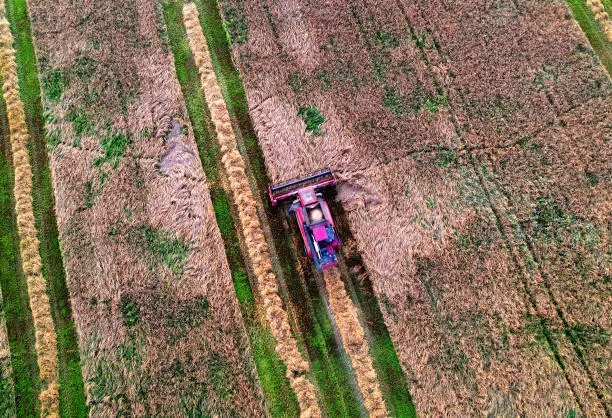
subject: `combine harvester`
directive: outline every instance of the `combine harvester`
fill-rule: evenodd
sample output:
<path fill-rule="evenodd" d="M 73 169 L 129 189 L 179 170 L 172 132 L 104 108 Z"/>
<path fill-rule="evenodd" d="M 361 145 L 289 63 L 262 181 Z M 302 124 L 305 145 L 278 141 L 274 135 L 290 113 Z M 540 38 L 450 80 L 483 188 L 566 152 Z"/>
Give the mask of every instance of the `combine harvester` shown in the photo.
<path fill-rule="evenodd" d="M 338 266 L 337 251 L 340 247 L 340 241 L 335 229 L 335 225 L 330 212 L 328 204 L 320 191 L 324 188 L 334 186 L 337 182 L 330 168 L 313 174 L 304 178 L 299 179 L 274 187 L 269 187 L 269 195 L 273 206 L 277 206 L 281 202 L 291 198 L 295 198 L 288 210 L 289 215 L 294 212 L 305 247 L 306 255 L 314 260 L 316 267 L 320 272 Z"/>
<path fill-rule="evenodd" d="M 329 305 L 332 311 L 345 349 L 351 361 L 364 402 L 365 407 L 370 417 L 380 418 L 389 416 L 380 389 L 377 377 L 365 338 L 365 333 L 359 321 L 356 307 L 351 302 L 341 278 L 340 270 L 333 268 L 339 265 L 337 252 L 341 246 L 327 202 L 320 190 L 336 185 L 336 180 L 331 170 L 327 169 L 305 177 L 269 189 L 269 195 L 273 206 L 277 206 L 279 202 L 292 198 L 294 199 L 288 210 L 288 214 L 294 214 L 305 246 L 306 255 L 314 260 L 316 267 L 323 274 Z"/>

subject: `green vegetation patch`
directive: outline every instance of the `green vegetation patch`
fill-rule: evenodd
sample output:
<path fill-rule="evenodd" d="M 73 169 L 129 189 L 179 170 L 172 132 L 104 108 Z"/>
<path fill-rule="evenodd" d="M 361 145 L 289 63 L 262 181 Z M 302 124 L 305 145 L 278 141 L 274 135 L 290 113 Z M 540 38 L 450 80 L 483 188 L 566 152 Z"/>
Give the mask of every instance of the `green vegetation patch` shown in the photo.
<path fill-rule="evenodd" d="M 140 319 L 140 306 L 131 297 L 126 295 L 122 295 L 121 297 L 119 306 L 123 321 L 124 325 L 128 328 L 133 328 L 139 323 Z"/>
<path fill-rule="evenodd" d="M 108 161 L 113 169 L 116 169 L 121 159 L 125 154 L 128 147 L 132 142 L 129 134 L 115 132 L 111 132 L 108 130 L 106 135 L 100 140 L 100 146 L 102 147 L 104 155 L 95 159 L 92 164 L 95 167 L 100 167 Z"/>
<path fill-rule="evenodd" d="M 199 326 L 205 320 L 209 318 L 210 314 L 210 306 L 208 300 L 203 296 L 199 296 L 191 300 L 182 302 L 176 311 L 167 313 L 165 317 L 165 322 L 168 327 L 184 332 L 186 332 Z"/>
<path fill-rule="evenodd" d="M 242 8 L 231 7 L 224 10 L 224 26 L 232 43 L 238 44 L 242 44 L 246 42 L 248 38 L 248 30 L 246 20 L 246 14 Z"/>
<path fill-rule="evenodd" d="M 306 125 L 305 132 L 310 132 L 316 136 L 320 136 L 324 134 L 320 127 L 324 123 L 325 119 L 318 108 L 314 106 L 309 106 L 307 107 L 299 107 L 297 115 L 303 120 Z"/>
<path fill-rule="evenodd" d="M 41 86 L 44 93 L 46 99 L 52 102 L 58 102 L 61 97 L 62 93 L 68 85 L 68 81 L 67 81 L 61 68 L 56 68 L 46 72 L 41 78 Z"/>
<path fill-rule="evenodd" d="M 86 113 L 81 109 L 74 109 L 67 113 L 67 119 L 71 122 L 74 131 L 75 137 L 79 138 L 83 135 L 87 133 L 90 129 L 88 119 Z"/>
<path fill-rule="evenodd" d="M 410 95 L 403 95 L 395 88 L 384 85 L 383 90 L 382 101 L 384 106 L 388 108 L 396 117 L 401 117 L 407 114 L 417 115 L 424 111 L 433 114 L 439 113 L 440 107 L 448 105 L 448 100 L 444 94 L 440 95 L 433 94 L 426 91 L 421 87 L 417 87 Z"/>
<path fill-rule="evenodd" d="M 549 243 L 554 241 L 559 242 L 569 239 L 572 245 L 582 245 L 592 249 L 600 242 L 600 232 L 597 227 L 591 222 L 585 220 L 573 215 L 566 213 L 558 202 L 552 196 L 545 196 L 535 200 L 533 210 L 531 216 L 531 227 L 537 240 L 541 242 Z"/>
<path fill-rule="evenodd" d="M 147 255 L 147 259 L 153 269 L 157 265 L 162 265 L 167 267 L 173 274 L 177 275 L 183 272 L 187 260 L 187 256 L 190 249 L 189 244 L 178 238 L 172 232 L 156 229 L 149 225 L 142 225 L 129 232 L 133 245 L 144 249 Z"/>

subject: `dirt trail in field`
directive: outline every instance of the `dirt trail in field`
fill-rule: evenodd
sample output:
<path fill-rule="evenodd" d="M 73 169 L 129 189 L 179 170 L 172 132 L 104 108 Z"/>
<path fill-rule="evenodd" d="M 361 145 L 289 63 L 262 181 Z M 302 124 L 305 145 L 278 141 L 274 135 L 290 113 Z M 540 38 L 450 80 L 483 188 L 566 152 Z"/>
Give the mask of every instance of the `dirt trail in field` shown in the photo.
<path fill-rule="evenodd" d="M 384 417 L 389 415 L 384 404 L 377 377 L 368 349 L 368 345 L 365 339 L 364 330 L 359 322 L 357 310 L 351 301 L 342 282 L 340 272 L 337 268 L 323 272 L 324 278 L 330 304 L 346 350 L 349 356 L 357 378 L 358 384 L 364 399 L 365 406 L 371 417 Z"/>
<path fill-rule="evenodd" d="M 269 250 L 257 212 L 257 205 L 246 174 L 244 161 L 237 148 L 236 138 L 231 125 L 231 120 L 215 75 L 206 42 L 199 22 L 197 9 L 194 3 L 188 3 L 182 8 L 187 35 L 199 70 L 204 91 L 221 147 L 222 161 L 227 172 L 231 190 L 238 209 L 238 215 L 245 239 L 247 250 L 257 278 L 258 289 L 263 299 L 266 317 L 269 323 L 276 342 L 276 350 L 287 367 L 287 375 L 296 394 L 303 417 L 313 417 L 321 415 L 318 405 L 314 386 L 305 376 L 309 369 L 309 363 L 302 356 L 291 330 L 288 314 L 283 307 L 275 274 L 272 267 Z"/>
<path fill-rule="evenodd" d="M 24 272 L 27 277 L 28 291 L 31 310 L 33 315 L 40 377 L 42 385 L 40 394 L 41 408 L 41 416 L 59 416 L 59 395 L 57 353 L 57 339 L 51 314 L 49 299 L 46 292 L 46 282 L 42 272 L 42 263 L 39 253 L 39 244 L 33 211 L 32 192 L 32 171 L 27 148 L 28 136 L 23 105 L 20 99 L 16 64 L 13 48 L 13 39 L 8 21 L 6 20 L 4 6 L 0 4 L 0 73 L 2 77 L 3 92 L 6 103 L 15 178 L 14 195 L 21 254 Z"/>

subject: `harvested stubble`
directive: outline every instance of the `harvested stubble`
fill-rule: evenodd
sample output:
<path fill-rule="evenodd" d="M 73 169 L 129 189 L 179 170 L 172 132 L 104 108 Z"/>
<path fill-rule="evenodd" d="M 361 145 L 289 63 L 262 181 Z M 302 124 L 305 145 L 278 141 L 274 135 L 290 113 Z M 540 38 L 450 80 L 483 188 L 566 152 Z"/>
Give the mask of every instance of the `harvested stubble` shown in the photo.
<path fill-rule="evenodd" d="M 339 270 L 334 269 L 323 272 L 330 305 L 337 325 L 340 331 L 344 346 L 349 356 L 354 369 L 358 384 L 364 399 L 364 404 L 370 417 L 385 417 L 389 415 L 385 407 L 378 381 L 369 352 L 363 329 L 359 323 L 357 311 L 350 299 L 343 284 Z"/>
<path fill-rule="evenodd" d="M 12 375 L 11 356 L 4 314 L 4 308 L 1 289 L 0 292 L 0 417 L 7 418 L 15 416 L 15 404 L 14 387 Z"/>
<path fill-rule="evenodd" d="M 587 0 L 586 3 L 590 8 L 593 13 L 595 18 L 602 26 L 602 28 L 607 37 L 608 41 L 612 41 L 612 22 L 609 17 L 609 14 L 605 11 L 605 7 L 601 0 Z"/>
<path fill-rule="evenodd" d="M 33 211 L 32 192 L 32 174 L 27 147 L 28 137 L 23 106 L 20 99 L 17 73 L 12 37 L 3 4 L 0 8 L 0 73 L 2 77 L 3 92 L 6 103 L 15 178 L 14 194 L 21 255 L 23 262 L 23 270 L 27 277 L 29 301 L 34 321 L 37 357 L 42 388 L 40 392 L 41 416 L 59 416 L 59 396 L 56 335 L 50 309 L 49 300 L 46 291 L 46 282 L 42 272 L 42 263 L 39 253 L 39 244 Z"/>
<path fill-rule="evenodd" d="M 199 70 L 203 88 L 221 147 L 222 160 L 228 176 L 229 183 L 238 211 L 238 215 L 245 239 L 246 246 L 257 280 L 258 290 L 262 297 L 266 316 L 276 341 L 276 350 L 287 367 L 287 375 L 296 394 L 303 417 L 317 417 L 321 415 L 314 386 L 305 375 L 309 369 L 308 361 L 303 358 L 291 330 L 288 314 L 283 307 L 275 274 L 272 267 L 269 250 L 257 212 L 257 205 L 246 174 L 244 161 L 237 148 L 237 144 L 229 114 L 215 75 L 205 39 L 199 21 L 197 6 L 193 3 L 186 3 L 183 8 L 183 14 L 187 36 Z"/>

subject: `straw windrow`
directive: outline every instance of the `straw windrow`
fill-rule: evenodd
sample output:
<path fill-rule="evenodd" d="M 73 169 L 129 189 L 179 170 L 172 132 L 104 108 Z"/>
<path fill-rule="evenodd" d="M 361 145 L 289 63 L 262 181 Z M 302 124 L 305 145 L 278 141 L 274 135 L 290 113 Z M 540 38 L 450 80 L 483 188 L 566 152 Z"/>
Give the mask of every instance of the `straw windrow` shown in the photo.
<path fill-rule="evenodd" d="M 2 78 L 2 88 L 6 104 L 15 179 L 14 187 L 15 207 L 20 244 L 20 250 L 23 267 L 27 280 L 29 300 L 34 322 L 37 357 L 40 372 L 41 388 L 40 394 L 41 416 L 50 417 L 59 416 L 59 395 L 56 335 L 50 309 L 49 299 L 46 290 L 46 282 L 42 272 L 42 263 L 39 253 L 39 244 L 33 211 L 32 190 L 32 171 L 27 148 L 28 136 L 23 105 L 20 99 L 18 80 L 12 35 L 5 14 L 4 5 L 0 4 L 0 74 Z"/>
<path fill-rule="evenodd" d="M 382 418 L 390 415 L 386 409 L 372 360 L 369 354 L 368 347 L 365 337 L 364 330 L 359 322 L 357 311 L 346 291 L 338 269 L 332 269 L 324 272 L 324 277 L 330 305 L 342 338 L 344 347 L 350 358 L 365 405 L 370 417 L 375 418 Z"/>

